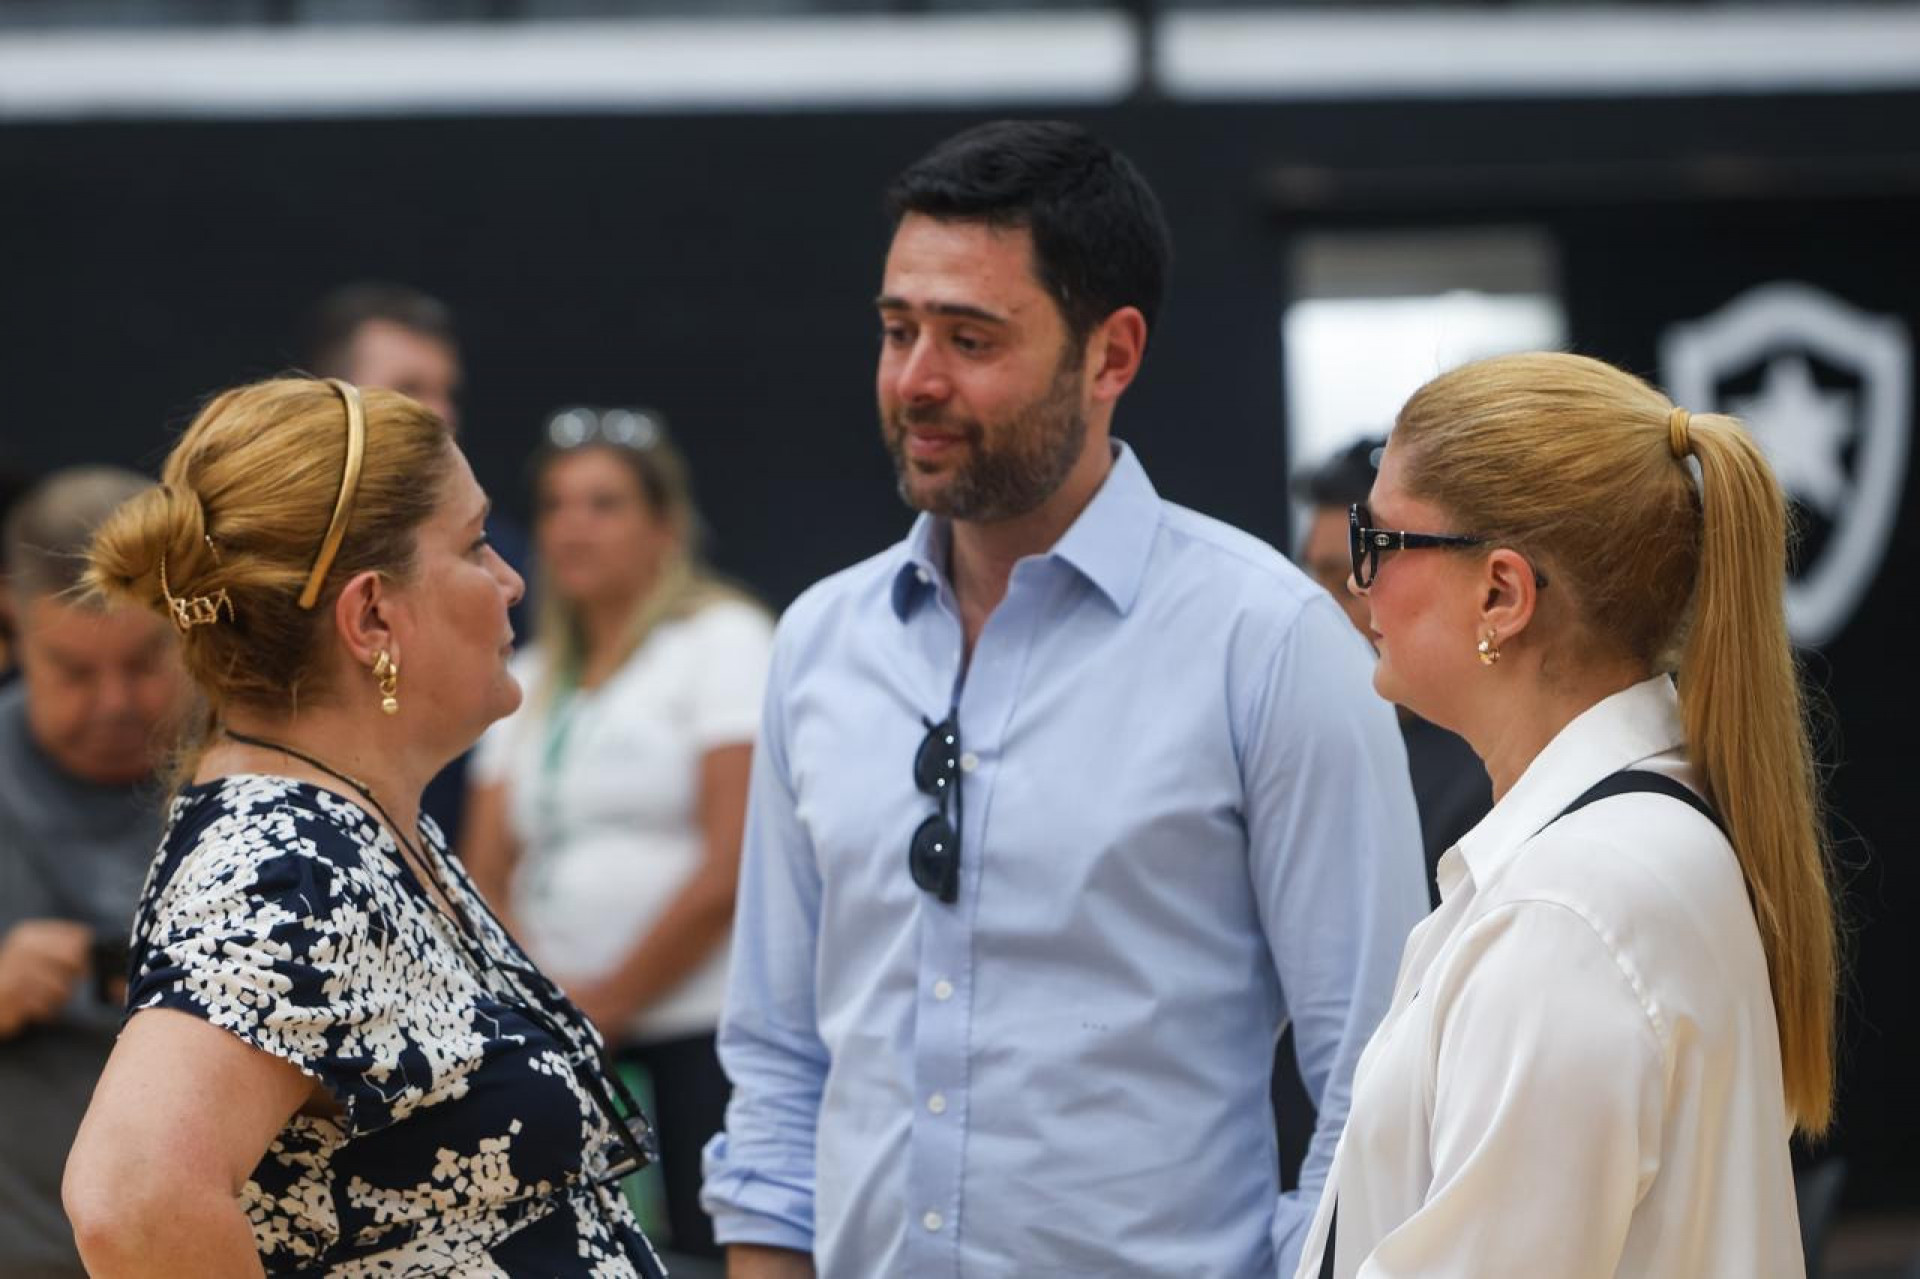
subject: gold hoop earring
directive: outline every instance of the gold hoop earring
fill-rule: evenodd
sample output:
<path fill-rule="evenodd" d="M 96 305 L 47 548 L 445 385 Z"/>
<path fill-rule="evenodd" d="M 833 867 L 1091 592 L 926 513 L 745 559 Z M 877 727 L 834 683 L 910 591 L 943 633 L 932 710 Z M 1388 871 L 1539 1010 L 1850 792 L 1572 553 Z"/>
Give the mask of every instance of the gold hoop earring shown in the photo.
<path fill-rule="evenodd" d="M 1479 659 L 1483 666 L 1491 667 L 1500 660 L 1501 652 L 1496 643 L 1496 634 L 1490 631 L 1477 645 L 1477 651 Z"/>
<path fill-rule="evenodd" d="M 389 716 L 398 714 L 397 686 L 400 668 L 387 651 L 383 650 L 377 654 L 372 672 L 378 684 L 378 689 L 381 696 L 381 710 Z"/>

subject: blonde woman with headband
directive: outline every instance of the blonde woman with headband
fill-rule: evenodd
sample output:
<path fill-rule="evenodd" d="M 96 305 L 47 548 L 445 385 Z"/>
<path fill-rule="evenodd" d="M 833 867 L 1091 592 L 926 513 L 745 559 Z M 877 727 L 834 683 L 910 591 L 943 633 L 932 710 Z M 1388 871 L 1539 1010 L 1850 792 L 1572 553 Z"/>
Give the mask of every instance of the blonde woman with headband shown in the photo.
<path fill-rule="evenodd" d="M 1835 942 L 1815 775 L 1782 604 L 1786 554 L 1786 502 L 1761 453 L 1735 420 L 1689 413 L 1626 372 L 1578 355 L 1536 354 L 1490 359 L 1435 378 L 1401 410 L 1368 502 L 1352 511 L 1352 589 L 1366 601 L 1380 658 L 1374 682 L 1384 696 L 1466 737 L 1489 769 L 1496 807 L 1441 860 L 1441 906 L 1410 935 L 1392 1004 L 1355 1070 L 1352 1109 L 1298 1275 L 1372 1279 L 1526 1275 L 1563 1279 L 1799 1276 L 1804 1272 L 1787 1147 L 1791 1133 L 1822 1134 L 1832 1113 Z"/>
<path fill-rule="evenodd" d="M 425 781 L 519 703 L 506 611 L 523 587 L 485 541 L 486 498 L 440 420 L 406 397 L 339 382 L 284 379 L 241 388 L 214 399 L 171 452 L 159 487 L 127 503 L 96 535 L 90 579 L 99 592 L 158 611 L 180 631 L 183 658 L 210 706 L 210 724 L 186 771 L 134 922 L 128 1017 L 69 1158 L 63 1194 L 83 1258 L 93 1276 L 347 1275 L 658 1275 L 658 1264 L 627 1210 L 616 1177 L 649 1157 L 647 1127 L 603 1070 L 593 1028 L 511 943 L 418 808 Z"/>

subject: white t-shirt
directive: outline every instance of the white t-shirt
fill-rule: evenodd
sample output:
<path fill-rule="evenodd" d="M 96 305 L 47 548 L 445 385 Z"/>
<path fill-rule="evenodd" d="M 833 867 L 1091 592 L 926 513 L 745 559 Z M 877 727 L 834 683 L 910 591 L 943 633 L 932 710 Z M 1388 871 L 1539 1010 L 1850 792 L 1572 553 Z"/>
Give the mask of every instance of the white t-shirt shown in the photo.
<path fill-rule="evenodd" d="M 519 712 L 489 729 L 476 754 L 472 774 L 478 784 L 505 784 L 509 826 L 521 849 L 510 893 L 522 944 L 548 974 L 560 980 L 600 977 L 613 970 L 705 859 L 704 834 L 697 821 L 700 760 L 712 748 L 752 742 L 758 726 L 771 645 L 771 619 L 744 601 L 712 603 L 690 617 L 661 623 L 635 653 L 603 685 L 558 699 L 539 695 L 540 653 L 532 646 L 517 656 L 514 669 L 528 695 Z M 626 1028 L 632 1039 L 658 1039 L 711 1031 L 717 1024 L 724 996 L 727 946 L 723 941 L 703 964 Z"/>
<path fill-rule="evenodd" d="M 1632 765 L 1690 784 L 1677 701 L 1670 681 L 1656 676 L 1584 711 L 1546 747 L 1488 816 L 1440 860 L 1441 906 L 1409 936 L 1392 1004 L 1355 1069 L 1350 1115 L 1297 1276 L 1315 1279 L 1337 1191 L 1338 1279 L 1482 1279 L 1489 1276 L 1796 1279 L 1803 1274 L 1775 1015 L 1759 934 L 1733 849 L 1707 817 L 1670 796 L 1638 793 L 1605 799 L 1555 822 L 1555 816 L 1602 778 Z"/>

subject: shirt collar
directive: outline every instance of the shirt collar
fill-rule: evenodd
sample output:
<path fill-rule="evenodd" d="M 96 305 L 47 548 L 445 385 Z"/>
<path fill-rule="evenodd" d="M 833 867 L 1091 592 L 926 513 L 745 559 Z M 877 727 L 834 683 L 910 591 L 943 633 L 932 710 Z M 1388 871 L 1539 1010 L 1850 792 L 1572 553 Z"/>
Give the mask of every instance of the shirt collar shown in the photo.
<path fill-rule="evenodd" d="M 1072 567 L 1094 585 L 1120 613 L 1129 612 L 1140 590 L 1160 516 L 1159 496 L 1134 453 L 1123 442 L 1113 441 L 1113 466 L 1092 500 L 1043 558 L 1056 558 Z M 945 580 L 951 530 L 950 521 L 924 513 L 917 518 L 901 548 L 901 559 L 892 581 L 891 604 L 897 616 L 904 622 L 925 596 Z"/>
<path fill-rule="evenodd" d="M 948 532 L 947 522 L 923 512 L 916 519 L 902 545 L 900 560 L 892 579 L 891 604 L 898 619 L 905 622 L 921 600 L 944 579 Z"/>
<path fill-rule="evenodd" d="M 1554 737 L 1483 820 L 1459 841 L 1458 851 L 1475 883 L 1483 887 L 1511 862 L 1527 842 L 1589 788 L 1610 774 L 1683 745 L 1685 738 L 1677 695 L 1672 680 L 1663 673 L 1615 693 L 1581 713 Z"/>

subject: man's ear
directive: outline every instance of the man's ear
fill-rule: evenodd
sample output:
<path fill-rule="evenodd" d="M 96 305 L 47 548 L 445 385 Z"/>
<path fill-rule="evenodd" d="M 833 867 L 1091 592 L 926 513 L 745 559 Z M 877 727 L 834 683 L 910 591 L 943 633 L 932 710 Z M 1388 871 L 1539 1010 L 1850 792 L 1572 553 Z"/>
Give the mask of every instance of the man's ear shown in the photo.
<path fill-rule="evenodd" d="M 1090 375 L 1089 390 L 1096 401 L 1112 402 L 1118 399 L 1136 377 L 1142 363 L 1147 337 L 1147 321 L 1137 307 L 1125 306 L 1112 313 L 1090 335 L 1085 352 L 1087 369 Z"/>
<path fill-rule="evenodd" d="M 1496 648 L 1524 632 L 1532 621 L 1538 600 L 1538 581 L 1533 567 L 1526 558 L 1510 548 L 1500 547 L 1490 553 L 1485 560 L 1482 578 L 1481 637 L 1491 636 Z"/>
<path fill-rule="evenodd" d="M 356 664 L 371 668 L 378 653 L 386 651 L 397 663 L 401 658 L 389 616 L 395 605 L 382 576 L 376 571 L 368 570 L 357 574 L 348 581 L 337 598 L 333 608 L 333 617 L 337 633 L 349 655 Z"/>

